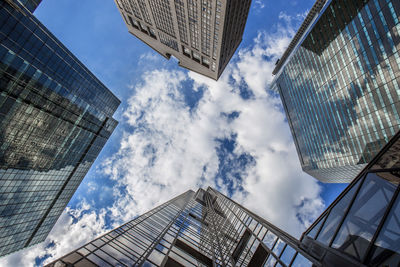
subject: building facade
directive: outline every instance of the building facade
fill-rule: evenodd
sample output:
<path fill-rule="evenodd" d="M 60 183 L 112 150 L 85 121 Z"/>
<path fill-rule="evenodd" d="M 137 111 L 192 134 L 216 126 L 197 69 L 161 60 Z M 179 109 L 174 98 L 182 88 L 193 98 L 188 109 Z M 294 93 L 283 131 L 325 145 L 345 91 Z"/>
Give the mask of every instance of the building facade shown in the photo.
<path fill-rule="evenodd" d="M 220 76 L 239 45 L 241 41 L 250 7 L 251 0 L 168 0 L 164 1 L 154 0 L 114 0 L 128 28 L 129 32 L 168 59 L 173 56 L 179 60 L 179 65 L 183 67 L 211 78 L 217 80 Z"/>
<path fill-rule="evenodd" d="M 351 1 L 339 0 L 318 0 L 313 7 L 286 51 L 278 62 L 273 73 L 277 75 L 271 87 L 279 92 L 288 120 L 301 164 L 304 171 L 323 182 L 350 182 L 398 130 L 400 123 L 400 59 L 399 55 L 400 45 L 400 2 L 392 0 L 355 0 Z"/>
<path fill-rule="evenodd" d="M 296 239 L 210 187 L 206 191 L 200 188 L 196 193 L 190 190 L 181 195 L 92 241 L 46 266 L 52 267 L 81 266 L 160 266 L 169 267 L 192 266 L 249 266 L 253 267 L 264 266 L 296 266 L 300 267 L 315 266 L 341 267 L 360 266 L 400 266 L 400 132 L 398 132 L 367 166 L 339 196 L 303 234 L 300 240 Z"/>
<path fill-rule="evenodd" d="M 312 258 L 308 259 L 307 255 L 303 255 L 295 249 L 299 245 L 297 240 L 259 217 L 210 187 L 206 190 L 200 189 L 196 192 L 190 190 L 127 223 L 96 239 L 48 266 L 164 266 L 168 267 L 191 266 L 262 266 L 266 261 L 269 267 L 277 263 L 286 266 L 290 264 L 294 266 L 311 266 Z"/>
<path fill-rule="evenodd" d="M 112 117 L 120 102 L 110 91 L 35 18 L 31 13 L 40 1 L 26 1 L 9 0 L 0 2 L 0 256 L 38 243 L 44 240 L 62 212 L 114 129 L 117 123 Z"/>

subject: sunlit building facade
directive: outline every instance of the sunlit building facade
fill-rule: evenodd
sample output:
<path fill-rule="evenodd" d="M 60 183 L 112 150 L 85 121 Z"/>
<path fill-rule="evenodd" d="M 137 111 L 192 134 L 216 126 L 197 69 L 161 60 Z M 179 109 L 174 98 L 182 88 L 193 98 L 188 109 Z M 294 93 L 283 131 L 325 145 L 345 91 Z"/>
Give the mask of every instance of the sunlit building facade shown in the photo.
<path fill-rule="evenodd" d="M 41 1 L 26 1 L 8 0 L 0 2 L 0 256 L 39 243 L 45 239 L 116 126 L 117 122 L 112 117 L 120 102 L 115 96 L 34 17 L 31 13 Z"/>
<path fill-rule="evenodd" d="M 210 187 L 206 190 L 200 189 L 196 192 L 190 190 L 75 250 L 63 257 L 47 265 L 51 267 L 82 266 L 160 266 L 169 267 L 192 266 L 294 266 L 298 267 L 317 266 L 341 267 L 360 266 L 400 266 L 400 132 L 398 132 L 356 178 L 303 234 L 300 241 Z"/>
<path fill-rule="evenodd" d="M 277 263 L 283 266 L 311 266 L 312 258 L 307 259 L 307 255 L 303 255 L 295 249 L 300 244 L 297 240 L 246 209 L 210 187 L 206 190 L 200 189 L 196 192 L 190 190 L 177 197 L 87 244 L 48 266 L 170 266 L 263 266 L 265 261 L 270 267 Z"/>
<path fill-rule="evenodd" d="M 286 51 L 278 62 L 274 71 L 276 77 L 273 83 L 273 88 L 278 91 L 283 103 L 301 164 L 304 171 L 323 182 L 350 182 L 398 130 L 400 122 L 400 55 L 400 2 L 392 0 L 354 0 L 350 1 L 340 0 L 318 0 L 313 7 Z"/>
<path fill-rule="evenodd" d="M 128 28 L 129 32 L 138 38 L 166 58 L 173 56 L 179 60 L 179 65 L 183 67 L 216 80 L 218 79 L 241 42 L 250 6 L 252 0 L 167 0 L 163 1 L 157 0 L 114 0 Z"/>

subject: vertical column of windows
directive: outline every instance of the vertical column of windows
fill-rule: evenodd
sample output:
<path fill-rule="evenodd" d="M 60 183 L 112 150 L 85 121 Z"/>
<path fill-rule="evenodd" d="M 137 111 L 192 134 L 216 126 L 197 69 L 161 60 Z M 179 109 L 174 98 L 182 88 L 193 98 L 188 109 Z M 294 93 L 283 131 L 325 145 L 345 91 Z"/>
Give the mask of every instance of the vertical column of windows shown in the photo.
<path fill-rule="evenodd" d="M 169 1 L 149 0 L 148 2 L 151 8 L 151 12 L 152 12 L 156 27 L 161 31 L 171 36 L 171 37 L 175 37 L 174 25 L 173 22 L 170 4 L 169 5 Z"/>
<path fill-rule="evenodd" d="M 210 55 L 211 45 L 211 17 L 212 13 L 211 2 L 210 0 L 201 0 L 201 50 L 203 54 Z"/>
<path fill-rule="evenodd" d="M 135 0 L 129 0 L 129 3 L 132 11 L 135 17 L 139 19 L 142 19 L 141 12 L 140 14 L 140 10 Z"/>
<path fill-rule="evenodd" d="M 141 13 L 144 19 L 144 21 L 150 25 L 152 25 L 152 23 L 149 12 L 147 7 L 146 2 L 145 0 L 137 0 L 139 7 L 140 7 Z M 132 3 L 136 0 L 131 0 L 131 4 Z M 156 19 L 155 17 L 152 18 Z"/>
<path fill-rule="evenodd" d="M 216 3 L 215 16 L 214 27 L 213 46 L 213 59 L 216 60 L 217 58 L 218 45 L 220 29 L 221 20 L 222 2 L 219 0 L 217 0 Z"/>
<path fill-rule="evenodd" d="M 186 26 L 188 22 L 186 19 L 185 10 L 185 5 L 183 0 L 174 0 L 175 4 L 175 8 L 178 24 L 179 34 L 181 42 L 182 42 L 187 45 L 188 45 L 187 26 Z"/>
<path fill-rule="evenodd" d="M 198 7 L 197 0 L 188 0 L 188 10 L 189 28 L 190 40 L 192 48 L 199 50 L 199 32 L 198 11 Z"/>

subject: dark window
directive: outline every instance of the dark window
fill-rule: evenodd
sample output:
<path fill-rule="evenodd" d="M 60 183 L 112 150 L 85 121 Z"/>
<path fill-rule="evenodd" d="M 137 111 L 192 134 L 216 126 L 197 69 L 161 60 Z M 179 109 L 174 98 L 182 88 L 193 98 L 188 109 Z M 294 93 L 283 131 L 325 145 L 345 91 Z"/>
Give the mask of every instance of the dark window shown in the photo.
<path fill-rule="evenodd" d="M 343 223 L 338 233 L 332 246 L 353 256 L 360 260 L 362 260 L 368 247 L 369 243 L 375 232 L 390 201 L 397 186 L 396 186 L 373 173 L 368 174 L 364 183 L 353 204 L 349 213 Z"/>
<path fill-rule="evenodd" d="M 240 240 L 232 255 L 233 258 L 236 263 L 238 259 L 239 259 L 241 254 L 245 248 L 249 240 L 251 235 L 250 231 L 246 229 L 246 230 Z"/>
<path fill-rule="evenodd" d="M 204 264 L 208 266 L 213 266 L 213 261 L 209 258 L 195 249 L 190 246 L 184 242 L 178 239 L 176 239 L 175 244 L 176 247 L 182 250 L 191 256 L 195 258 Z"/>
<path fill-rule="evenodd" d="M 253 255 L 253 256 L 250 261 L 248 266 L 256 267 L 263 266 L 264 263 L 269 254 L 266 249 L 265 250 L 261 244 L 260 244 Z"/>
<path fill-rule="evenodd" d="M 164 266 L 167 267 L 184 267 L 184 266 L 173 259 L 169 257 L 168 258 Z"/>

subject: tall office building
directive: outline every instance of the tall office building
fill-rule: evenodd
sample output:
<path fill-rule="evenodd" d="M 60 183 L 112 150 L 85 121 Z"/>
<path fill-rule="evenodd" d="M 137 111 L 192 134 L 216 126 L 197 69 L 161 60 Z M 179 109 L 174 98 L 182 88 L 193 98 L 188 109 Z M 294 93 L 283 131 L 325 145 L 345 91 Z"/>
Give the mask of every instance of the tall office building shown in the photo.
<path fill-rule="evenodd" d="M 393 0 L 334 0 L 330 1 L 318 0 L 312 8 L 284 54 L 278 62 L 273 73 L 277 75 L 272 85 L 280 94 L 303 170 L 323 182 L 349 182 L 356 176 L 399 128 L 400 120 L 400 59 L 399 55 L 400 45 L 400 2 Z"/>
<path fill-rule="evenodd" d="M 168 59 L 173 56 L 179 60 L 179 65 L 183 67 L 211 78 L 217 80 L 220 76 L 239 45 L 241 41 L 250 7 L 251 0 L 132 0 L 115 0 L 118 8 L 128 28 L 129 32 Z"/>
<path fill-rule="evenodd" d="M 47 266 L 55 267 L 76 266 L 161 266 L 168 267 L 191 266 L 296 266 L 300 267 L 315 266 L 400 266 L 400 131 L 390 141 L 330 206 L 323 213 L 298 240 L 211 188 L 205 191 L 200 188 L 197 192 L 189 191 L 148 212 L 81 247 Z"/>
<path fill-rule="evenodd" d="M 292 266 L 305 266 L 306 262 L 311 266 L 312 259 L 296 252 L 297 240 L 259 217 L 210 187 L 206 190 L 200 189 L 195 192 L 190 190 L 100 237 L 87 244 L 48 266 L 163 266 L 168 267 L 191 266 L 262 266 L 268 257 L 268 263 L 273 265 L 277 262 L 287 265 L 293 262 Z"/>
<path fill-rule="evenodd" d="M 29 1 L 8 0 L 0 2 L 0 256 L 10 253 L 22 248 L 36 244 L 44 240 L 67 204 L 114 129 L 118 123 L 111 117 L 119 104 L 119 100 L 31 14 L 39 2 Z M 21 2 L 28 5 L 26 8 Z"/>

